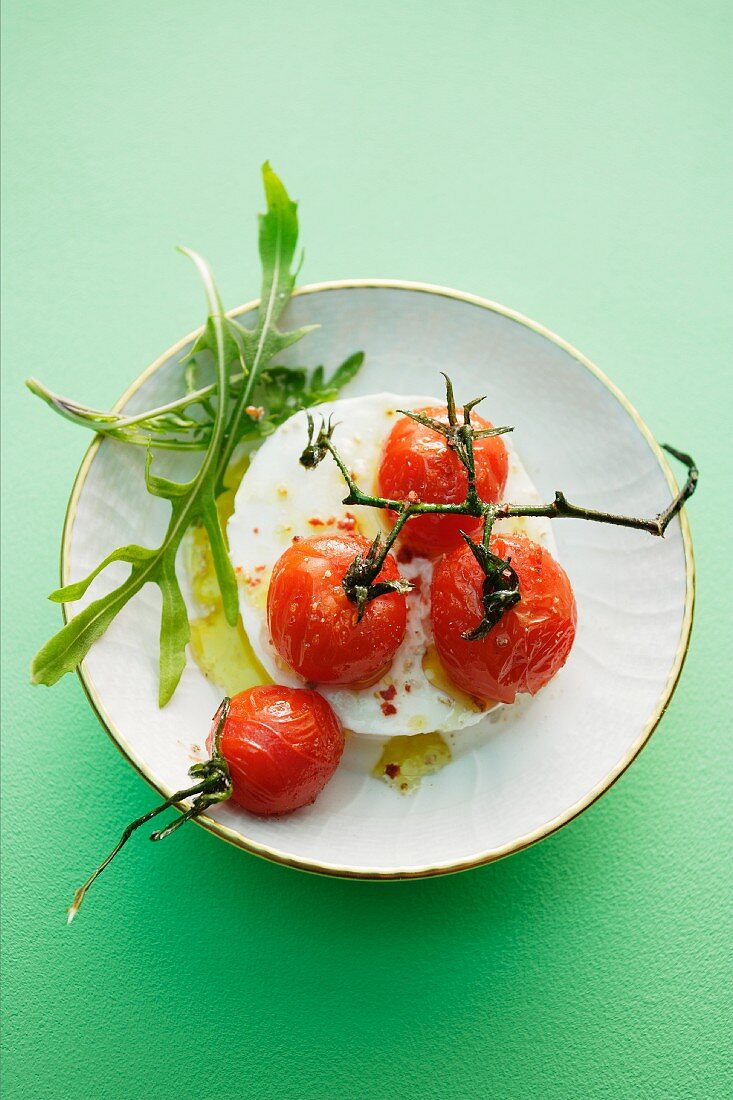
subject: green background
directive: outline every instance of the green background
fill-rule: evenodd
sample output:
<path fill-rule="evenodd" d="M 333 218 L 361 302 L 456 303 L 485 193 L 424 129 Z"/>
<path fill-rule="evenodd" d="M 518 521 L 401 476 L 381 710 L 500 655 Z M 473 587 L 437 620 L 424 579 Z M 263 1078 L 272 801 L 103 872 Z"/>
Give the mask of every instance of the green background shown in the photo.
<path fill-rule="evenodd" d="M 727 1055 L 730 912 L 731 701 L 726 616 L 731 581 L 725 459 L 729 452 L 731 355 L 728 211 L 731 6 L 724 2 L 314 2 L 12 2 L 5 7 L 4 548 L 4 815 L 4 1098 L 425 1097 L 722 1097 L 732 1086 Z M 56 581 L 59 538 L 68 491 L 88 439 L 25 393 L 21 381 L 32 372 L 63 393 L 107 407 L 148 362 L 202 319 L 202 291 L 173 245 L 186 242 L 209 256 L 230 307 L 257 294 L 254 214 L 262 205 L 258 165 L 268 156 L 301 204 L 306 281 L 374 275 L 431 281 L 482 294 L 521 310 L 573 342 L 612 376 L 659 435 L 696 455 L 703 484 L 690 509 L 699 578 L 695 632 L 679 690 L 649 748 L 607 796 L 552 839 L 494 866 L 442 880 L 373 885 L 304 875 L 254 859 L 191 827 L 165 845 L 132 844 L 69 931 L 64 912 L 71 895 L 126 821 L 151 806 L 151 792 L 107 742 L 73 676 L 51 690 L 29 688 L 27 666 L 34 650 L 58 626 L 59 612 L 43 598 Z"/>

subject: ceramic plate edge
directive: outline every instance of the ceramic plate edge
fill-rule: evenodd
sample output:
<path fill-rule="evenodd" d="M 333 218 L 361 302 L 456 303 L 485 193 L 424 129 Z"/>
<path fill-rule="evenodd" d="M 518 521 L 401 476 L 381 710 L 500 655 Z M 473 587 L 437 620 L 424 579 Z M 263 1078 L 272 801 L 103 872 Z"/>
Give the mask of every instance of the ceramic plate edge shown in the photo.
<path fill-rule="evenodd" d="M 395 868 L 389 871 L 367 868 L 358 868 L 296 858 L 278 850 L 250 841 L 218 821 L 204 815 L 195 820 L 197 824 L 233 845 L 259 857 L 299 870 L 331 876 L 372 880 L 399 880 L 428 877 L 465 871 L 494 862 L 524 849 L 553 834 L 588 808 L 615 783 L 633 762 L 647 743 L 667 708 L 678 683 L 689 646 L 694 611 L 695 581 L 694 557 L 689 523 L 684 508 L 679 515 L 685 558 L 685 604 L 680 638 L 668 679 L 649 720 L 627 754 L 589 793 L 564 812 L 542 826 L 504 846 L 486 851 L 467 861 L 450 861 L 417 867 Z M 499 314 L 550 340 L 597 377 L 621 405 L 643 435 L 659 463 L 672 493 L 677 493 L 678 485 L 664 453 L 638 411 L 606 374 L 576 348 L 550 330 L 520 313 L 483 297 L 428 283 L 366 278 L 308 284 L 295 290 L 293 297 L 336 290 L 365 289 L 390 289 L 429 294 L 464 302 Z M 174 791 L 159 784 L 130 747 L 107 713 L 97 693 L 84 661 L 76 671 L 92 708 L 110 738 L 122 755 L 145 781 L 165 799 Z M 102 437 L 95 437 L 85 454 L 73 484 L 63 523 L 60 564 L 61 584 L 68 584 L 68 564 L 71 538 L 78 502 L 91 464 L 102 441 Z M 200 334 L 202 325 L 166 350 L 131 383 L 113 406 L 113 411 L 119 412 L 145 382 L 174 355 Z M 231 317 L 242 316 L 258 307 L 259 298 L 226 312 Z M 69 620 L 65 603 L 61 608 L 64 622 Z"/>

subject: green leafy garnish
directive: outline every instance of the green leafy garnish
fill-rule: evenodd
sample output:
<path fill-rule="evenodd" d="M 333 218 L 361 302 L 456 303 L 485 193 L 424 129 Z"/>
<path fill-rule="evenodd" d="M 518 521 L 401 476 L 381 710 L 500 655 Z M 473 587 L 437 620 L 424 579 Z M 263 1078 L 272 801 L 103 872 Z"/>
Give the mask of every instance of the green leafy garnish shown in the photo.
<path fill-rule="evenodd" d="M 67 420 L 125 443 L 158 449 L 177 450 L 206 450 L 215 419 L 215 409 L 212 400 L 216 392 L 216 382 L 196 389 L 193 384 L 184 396 L 157 408 L 127 417 L 94 409 L 55 394 L 36 379 L 30 378 L 26 383 L 29 389 Z M 310 370 L 300 367 L 270 366 L 262 371 L 252 392 L 251 403 L 255 409 L 263 408 L 262 417 L 244 417 L 240 423 L 238 443 L 265 437 L 295 412 L 335 398 L 343 387 L 357 374 L 364 361 L 364 353 L 358 352 L 350 356 L 326 379 L 322 365 Z M 240 371 L 231 375 L 229 381 L 230 400 L 237 400 L 245 375 Z M 198 361 L 192 360 L 188 372 L 192 383 L 195 377 L 191 369 Z"/>
<path fill-rule="evenodd" d="M 206 526 L 227 618 L 230 623 L 236 623 L 238 608 L 236 579 L 228 556 L 216 509 L 215 495 L 218 466 L 226 425 L 228 375 L 225 347 L 225 319 L 210 271 L 204 260 L 194 252 L 184 250 L 197 265 L 205 286 L 210 315 L 201 342 L 214 349 L 217 367 L 217 415 L 209 445 L 197 474 L 187 483 L 176 482 L 153 475 L 150 454 L 146 464 L 146 483 L 149 492 L 171 502 L 171 515 L 165 537 L 156 550 L 132 544 L 114 551 L 84 580 L 57 590 L 51 597 L 56 603 L 79 599 L 96 575 L 113 561 L 125 561 L 132 566 L 129 577 L 123 584 L 88 605 L 45 644 L 33 660 L 31 672 L 33 682 L 51 685 L 78 665 L 94 643 L 105 631 L 121 609 L 147 583 L 158 583 L 162 597 L 159 700 L 161 707 L 171 698 L 185 665 L 185 650 L 190 634 L 186 607 L 176 575 L 175 562 L 182 538 L 191 523 L 198 520 Z"/>
<path fill-rule="evenodd" d="M 324 378 L 324 370 L 321 365 L 310 372 L 301 368 L 272 367 L 264 371 L 254 392 L 253 405 L 266 408 L 261 420 L 250 421 L 242 434 L 243 439 L 257 435 L 266 436 L 297 411 L 334 399 L 340 391 L 357 373 L 364 361 L 364 354 L 360 352 L 354 354 L 342 363 L 329 378 Z"/>
<path fill-rule="evenodd" d="M 177 401 L 131 418 L 100 412 L 58 397 L 31 379 L 28 386 L 68 419 L 123 441 L 148 445 L 145 479 L 148 492 L 171 503 L 171 514 L 165 537 L 157 549 L 128 544 L 112 552 L 86 578 L 51 593 L 54 602 L 72 602 L 82 597 L 94 579 L 113 561 L 131 565 L 130 574 L 121 585 L 88 605 L 43 646 L 32 662 L 32 682 L 51 685 L 76 668 L 123 607 L 148 583 L 158 584 L 162 597 L 159 703 L 163 707 L 173 695 L 182 674 L 190 631 L 186 607 L 176 573 L 176 557 L 183 537 L 192 524 L 201 524 L 206 530 L 227 623 L 235 627 L 238 616 L 237 586 L 216 504 L 231 457 L 241 442 L 267 434 L 300 407 L 329 399 L 358 371 L 364 356 L 352 356 L 326 381 L 321 366 L 310 372 L 270 364 L 273 357 L 303 337 L 315 325 L 282 332 L 277 325 L 294 287 L 293 266 L 298 237 L 297 207 L 267 162 L 262 169 L 268 211 L 259 217 L 259 249 L 263 272 L 261 298 L 255 327 L 247 328 L 225 314 L 209 266 L 195 251 L 180 249 L 194 261 L 204 284 L 208 308 L 207 321 L 189 356 L 189 392 Z M 185 484 L 155 475 L 151 448 L 204 450 L 197 474 Z M 190 390 L 198 369 L 213 366 L 216 381 L 198 390 Z"/>

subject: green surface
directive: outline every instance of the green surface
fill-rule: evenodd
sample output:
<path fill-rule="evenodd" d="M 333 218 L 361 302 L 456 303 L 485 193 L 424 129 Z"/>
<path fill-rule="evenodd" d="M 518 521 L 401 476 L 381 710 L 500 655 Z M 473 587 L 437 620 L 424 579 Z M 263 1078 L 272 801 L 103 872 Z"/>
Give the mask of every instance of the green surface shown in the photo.
<path fill-rule="evenodd" d="M 6 3 L 3 554 L 4 884 L 3 1098 L 149 1098 L 280 1097 L 718 1098 L 732 1089 L 726 1050 L 730 983 L 731 703 L 725 610 L 731 584 L 724 462 L 730 441 L 729 212 L 731 6 L 727 3 L 356 2 L 12 2 Z M 576 344 L 614 378 L 660 436 L 696 454 L 703 484 L 690 509 L 699 575 L 696 626 L 682 682 L 656 736 L 625 778 L 584 816 L 542 844 L 493 867 L 442 880 L 377 885 L 319 878 L 260 862 L 191 827 L 160 847 L 132 844 L 68 931 L 64 908 L 121 824 L 151 806 L 151 792 L 106 741 L 74 677 L 49 690 L 29 688 L 27 666 L 36 647 L 58 626 L 59 611 L 43 599 L 55 582 L 65 500 L 87 440 L 23 391 L 22 379 L 33 372 L 57 390 L 106 406 L 150 360 L 202 320 L 202 291 L 174 244 L 187 243 L 209 256 L 229 306 L 253 296 L 259 283 L 252 217 L 261 206 L 258 166 L 267 155 L 300 201 L 308 280 L 375 275 L 432 281 L 482 294 L 521 310 Z"/>

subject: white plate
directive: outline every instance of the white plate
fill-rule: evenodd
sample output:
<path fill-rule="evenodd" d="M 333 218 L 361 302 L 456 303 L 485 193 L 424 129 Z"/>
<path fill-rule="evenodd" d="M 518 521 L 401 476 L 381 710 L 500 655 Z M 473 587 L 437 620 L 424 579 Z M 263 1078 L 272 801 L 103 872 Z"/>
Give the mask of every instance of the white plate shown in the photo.
<path fill-rule="evenodd" d="M 403 798 L 368 774 L 380 746 L 350 748 L 335 776 L 314 805 L 282 819 L 260 819 L 225 803 L 200 822 L 218 835 L 256 854 L 304 869 L 352 877 L 393 878 L 435 874 L 473 867 L 516 851 L 560 828 L 607 790 L 641 750 L 662 715 L 679 677 L 691 630 L 694 585 L 692 547 L 685 515 L 672 522 L 663 540 L 636 531 L 558 519 L 553 529 L 578 602 L 578 633 L 568 664 L 542 693 L 487 717 L 455 760 L 414 794 Z M 366 352 L 366 364 L 345 396 L 387 389 L 414 392 L 438 390 L 438 370 L 450 371 L 460 400 L 488 393 L 487 414 L 496 423 L 515 424 L 514 444 L 545 499 L 561 488 L 571 501 L 604 510 L 652 516 L 666 506 L 675 483 L 663 454 L 632 406 L 588 360 L 554 335 L 516 313 L 483 299 L 420 284 L 363 281 L 302 287 L 287 309 L 287 327 L 316 322 L 322 326 L 291 351 L 289 362 L 324 363 L 330 369 L 356 349 Z M 161 711 L 156 702 L 160 595 L 149 585 L 123 611 L 84 661 L 79 674 L 92 704 L 123 754 L 165 798 L 186 784 L 194 746 L 202 744 L 221 694 L 190 659 L 173 701 Z M 142 450 L 106 441 L 93 443 L 81 467 L 70 498 L 62 551 L 62 583 L 82 578 L 115 546 L 132 542 L 155 546 L 166 527 L 169 505 L 144 493 Z M 182 361 L 196 333 L 169 350 L 138 379 L 117 404 L 131 413 L 168 401 L 181 392 Z M 90 589 L 88 601 L 125 577 L 126 567 L 111 567 Z M 85 605 L 82 601 L 65 609 L 70 616 Z"/>

